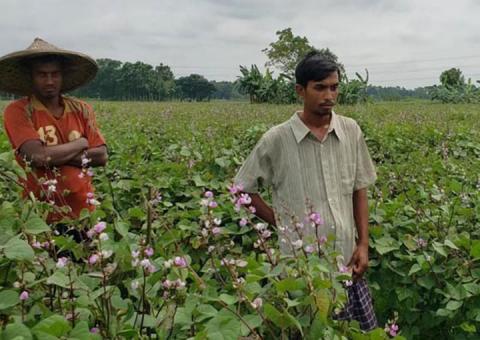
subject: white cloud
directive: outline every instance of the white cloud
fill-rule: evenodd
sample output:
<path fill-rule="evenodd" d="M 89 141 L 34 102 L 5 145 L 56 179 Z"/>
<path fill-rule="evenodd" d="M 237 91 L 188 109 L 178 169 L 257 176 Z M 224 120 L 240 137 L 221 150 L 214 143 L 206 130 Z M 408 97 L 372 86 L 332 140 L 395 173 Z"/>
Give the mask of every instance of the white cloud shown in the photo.
<path fill-rule="evenodd" d="M 480 23 L 478 16 L 480 5 L 475 0 L 426 0 L 422 1 L 410 0 L 328 0 L 322 1 L 306 0 L 300 1 L 211 0 L 197 1 L 189 0 L 139 1 L 79 0 L 75 1 L 55 0 L 2 0 L 2 10 L 0 14 L 0 55 L 24 48 L 37 36 L 61 47 L 81 51 L 97 58 L 107 57 L 124 61 L 144 61 L 157 66 L 161 62 L 171 66 L 177 76 L 198 72 L 210 79 L 233 80 L 239 74 L 238 65 L 264 64 L 266 59 L 261 50 L 276 39 L 275 32 L 290 26 L 295 34 L 305 36 L 318 48 L 328 47 L 340 57 L 350 74 L 368 67 L 372 84 L 414 87 L 436 83 L 442 70 L 451 67 L 460 67 L 468 78 L 480 79 Z"/>

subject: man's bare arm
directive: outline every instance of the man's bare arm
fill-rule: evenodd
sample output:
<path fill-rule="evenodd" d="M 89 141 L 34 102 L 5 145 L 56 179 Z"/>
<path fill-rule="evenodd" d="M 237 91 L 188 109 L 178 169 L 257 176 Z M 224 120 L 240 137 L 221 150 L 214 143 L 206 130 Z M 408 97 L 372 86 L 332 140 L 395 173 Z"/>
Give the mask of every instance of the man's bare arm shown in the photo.
<path fill-rule="evenodd" d="M 368 269 L 368 245 L 369 241 L 368 232 L 368 203 L 367 188 L 365 188 L 353 192 L 353 205 L 354 215 L 358 238 L 356 247 L 348 265 L 352 267 L 354 280 L 362 277 L 364 272 Z"/>
<path fill-rule="evenodd" d="M 272 208 L 263 200 L 259 194 L 249 194 L 252 200 L 251 205 L 252 206 L 256 209 L 255 215 L 266 222 L 270 224 L 275 226 L 276 224 L 274 212 Z"/>
<path fill-rule="evenodd" d="M 74 141 L 68 143 L 51 146 L 45 146 L 40 140 L 31 140 L 26 142 L 20 147 L 19 152 L 32 166 L 37 168 L 58 166 L 66 164 L 78 154 L 82 152 L 88 148 L 88 140 L 82 137 Z"/>
<path fill-rule="evenodd" d="M 107 164 L 108 156 L 107 149 L 105 145 L 101 145 L 101 146 L 90 148 L 85 151 L 81 152 L 69 161 L 68 164 L 74 166 L 78 167 L 82 167 L 82 157 L 83 155 L 90 160 L 91 160 L 88 164 L 88 166 L 96 167 L 97 166 L 103 166 Z"/>

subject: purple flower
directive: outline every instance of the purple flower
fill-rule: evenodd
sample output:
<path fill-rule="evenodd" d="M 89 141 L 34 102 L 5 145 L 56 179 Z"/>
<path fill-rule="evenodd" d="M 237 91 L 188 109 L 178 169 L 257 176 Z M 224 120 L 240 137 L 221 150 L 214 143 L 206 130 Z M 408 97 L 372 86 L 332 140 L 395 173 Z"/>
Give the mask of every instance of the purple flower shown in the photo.
<path fill-rule="evenodd" d="M 99 256 L 96 254 L 94 254 L 90 256 L 88 260 L 88 263 L 91 265 L 95 264 L 99 259 Z"/>
<path fill-rule="evenodd" d="M 106 223 L 102 221 L 98 223 L 94 226 L 93 230 L 94 228 L 95 233 L 99 234 L 103 232 L 106 228 Z"/>
<path fill-rule="evenodd" d="M 182 257 L 177 256 L 177 257 L 174 258 L 174 265 L 181 268 L 185 268 L 187 265 L 187 261 Z"/>
<path fill-rule="evenodd" d="M 322 245 L 326 243 L 328 239 L 327 238 L 325 235 L 323 235 L 319 238 L 319 242 L 321 246 Z"/>
<path fill-rule="evenodd" d="M 208 198 L 212 198 L 214 195 L 212 191 L 207 191 L 204 193 L 204 197 Z"/>
<path fill-rule="evenodd" d="M 36 249 L 40 249 L 42 246 L 40 242 L 36 241 L 34 241 L 31 245 L 32 247 Z"/>
<path fill-rule="evenodd" d="M 170 289 L 172 286 L 172 281 L 171 281 L 167 279 L 164 282 L 163 280 L 162 286 L 166 289 Z"/>
<path fill-rule="evenodd" d="M 154 252 L 153 248 L 151 247 L 149 247 L 145 249 L 144 252 L 145 256 L 149 257 L 153 256 Z"/>
<path fill-rule="evenodd" d="M 209 202 L 208 206 L 211 208 L 216 208 L 218 205 L 216 201 L 212 201 L 210 202 Z"/>
<path fill-rule="evenodd" d="M 22 301 L 24 301 L 28 299 L 29 297 L 29 293 L 26 291 L 24 291 L 20 294 L 19 299 Z"/>
<path fill-rule="evenodd" d="M 96 334 L 100 332 L 99 328 L 95 327 L 93 327 L 90 329 L 90 333 Z"/>
<path fill-rule="evenodd" d="M 246 218 L 242 218 L 239 222 L 239 226 L 241 227 L 245 227 L 247 225 L 248 221 Z"/>
<path fill-rule="evenodd" d="M 393 337 L 397 336 L 399 328 L 399 326 L 397 324 L 393 323 L 390 325 L 386 325 L 384 330 L 385 330 L 386 333 Z"/>
<path fill-rule="evenodd" d="M 247 193 L 242 193 L 238 199 L 237 202 L 238 203 L 241 205 L 250 205 L 251 203 L 251 198 L 249 194 Z"/>
<path fill-rule="evenodd" d="M 94 176 L 94 172 L 93 169 L 89 168 L 87 171 L 87 176 L 92 177 Z"/>
<path fill-rule="evenodd" d="M 350 271 L 350 269 L 346 266 L 342 264 L 343 265 L 339 265 L 339 272 L 342 273 L 349 273 Z"/>
<path fill-rule="evenodd" d="M 222 229 L 223 228 L 215 227 L 213 228 L 212 229 L 212 233 L 213 235 L 217 235 L 221 233 Z"/>

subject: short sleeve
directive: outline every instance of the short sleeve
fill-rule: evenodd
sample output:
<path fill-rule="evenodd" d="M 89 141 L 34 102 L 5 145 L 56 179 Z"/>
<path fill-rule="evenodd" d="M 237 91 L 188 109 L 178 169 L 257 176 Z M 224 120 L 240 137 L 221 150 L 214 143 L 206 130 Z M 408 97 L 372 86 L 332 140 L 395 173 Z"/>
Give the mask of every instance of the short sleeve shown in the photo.
<path fill-rule="evenodd" d="M 4 124 L 5 130 L 12 146 L 14 150 L 18 150 L 26 141 L 33 140 L 37 140 L 42 141 L 32 122 L 28 117 L 23 106 L 22 106 L 15 103 L 8 105 L 4 112 Z"/>
<path fill-rule="evenodd" d="M 102 145 L 106 145 L 105 139 L 101 133 L 97 123 L 95 114 L 93 108 L 87 104 L 88 112 L 87 120 L 86 125 L 86 137 L 89 143 L 89 148 L 97 147 Z"/>
<path fill-rule="evenodd" d="M 273 173 L 271 163 L 271 159 L 267 150 L 269 150 L 265 136 L 263 136 L 251 152 L 238 172 L 234 180 L 234 183 L 243 187 L 243 191 L 249 193 L 258 193 L 259 187 L 261 185 L 271 185 Z"/>
<path fill-rule="evenodd" d="M 375 183 L 377 177 L 375 167 L 369 153 L 368 149 L 363 133 L 359 130 L 359 136 L 357 140 L 357 155 L 356 172 L 354 188 L 355 191 L 365 188 Z"/>

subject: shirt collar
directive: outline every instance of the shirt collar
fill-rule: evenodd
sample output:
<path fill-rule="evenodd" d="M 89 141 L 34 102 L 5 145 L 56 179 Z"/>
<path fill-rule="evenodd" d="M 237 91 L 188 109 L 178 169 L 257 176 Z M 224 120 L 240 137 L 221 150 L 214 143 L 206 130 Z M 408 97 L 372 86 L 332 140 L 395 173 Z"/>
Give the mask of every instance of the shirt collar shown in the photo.
<path fill-rule="evenodd" d="M 31 102 L 32 106 L 35 111 L 43 111 L 48 112 L 48 110 L 33 94 L 31 97 Z M 69 100 L 65 100 L 67 99 L 62 95 L 60 99 L 64 106 L 64 114 L 67 114 L 73 112 L 74 110 Z"/>
<path fill-rule="evenodd" d="M 310 130 L 303 122 L 299 117 L 300 111 L 299 111 L 294 113 L 294 114 L 290 120 L 292 129 L 297 143 L 300 143 L 310 132 Z M 327 133 L 335 132 L 336 136 L 341 140 L 344 139 L 345 135 L 340 123 L 338 117 L 336 113 L 332 111 L 332 115 L 329 128 Z"/>

